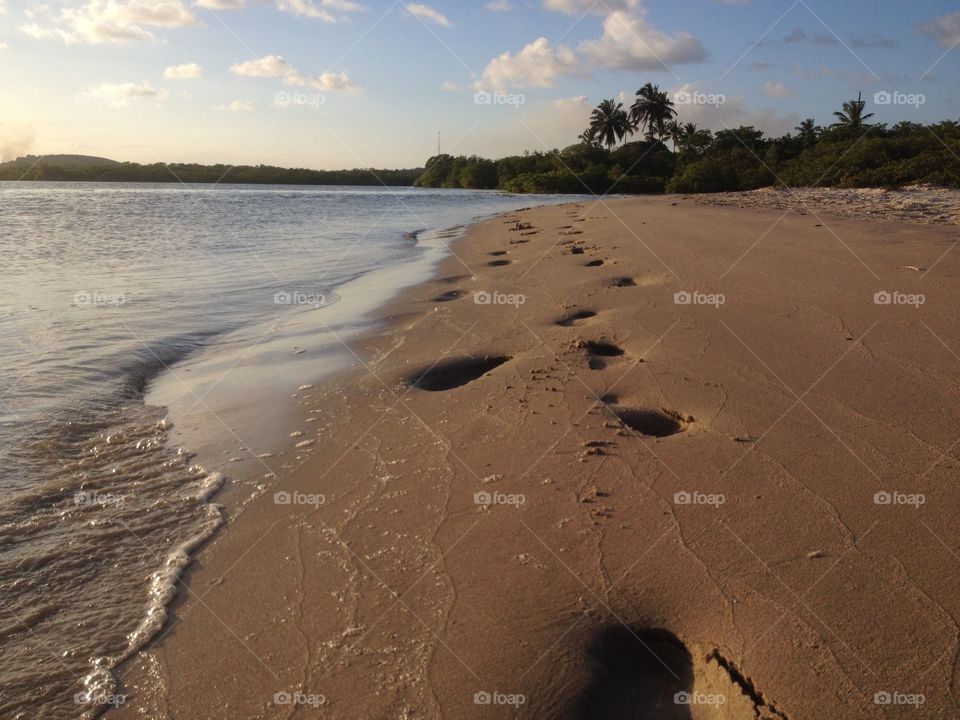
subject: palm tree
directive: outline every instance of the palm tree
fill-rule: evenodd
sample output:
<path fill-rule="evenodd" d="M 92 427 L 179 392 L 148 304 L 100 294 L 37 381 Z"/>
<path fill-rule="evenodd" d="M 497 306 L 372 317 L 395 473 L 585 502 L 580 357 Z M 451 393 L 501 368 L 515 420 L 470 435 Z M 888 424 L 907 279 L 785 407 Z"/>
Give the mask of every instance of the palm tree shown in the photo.
<path fill-rule="evenodd" d="M 649 141 L 655 137 L 662 139 L 668 135 L 667 124 L 677 114 L 673 107 L 673 103 L 666 92 L 660 90 L 659 86 L 647 82 L 636 94 L 637 98 L 630 110 L 630 118 L 632 125 L 645 130 L 645 136 Z"/>
<path fill-rule="evenodd" d="M 862 99 L 862 93 L 858 93 L 858 97 L 856 101 L 848 101 L 843 103 L 843 112 L 834 112 L 833 114 L 838 120 L 832 127 L 842 127 L 854 130 L 858 130 L 865 126 L 864 121 L 874 116 L 873 113 L 863 114 L 866 102 Z"/>
<path fill-rule="evenodd" d="M 614 99 L 605 99 L 594 109 L 591 115 L 589 127 L 580 138 L 592 143 L 601 143 L 610 148 L 614 146 L 627 135 L 631 133 L 633 129 L 630 119 L 622 104 Z"/>
<path fill-rule="evenodd" d="M 803 120 L 800 124 L 794 128 L 798 133 L 802 147 L 810 147 L 816 143 L 818 129 L 813 118 L 808 118 Z"/>

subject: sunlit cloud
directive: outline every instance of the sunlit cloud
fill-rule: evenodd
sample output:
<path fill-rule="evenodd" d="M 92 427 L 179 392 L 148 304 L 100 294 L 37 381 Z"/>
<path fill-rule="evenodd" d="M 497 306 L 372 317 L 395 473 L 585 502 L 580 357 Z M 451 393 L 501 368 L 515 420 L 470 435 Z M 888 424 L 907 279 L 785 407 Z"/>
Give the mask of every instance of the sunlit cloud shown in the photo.
<path fill-rule="evenodd" d="M 319 75 L 309 75 L 303 74 L 290 65 L 282 56 L 270 55 L 262 58 L 232 65 L 231 70 L 234 74 L 247 77 L 274 78 L 281 79 L 285 84 L 293 86 L 306 86 L 317 90 L 334 91 L 344 90 L 349 91 L 359 90 L 358 86 L 354 84 L 346 73 L 325 72 Z"/>
<path fill-rule="evenodd" d="M 336 22 L 349 13 L 363 10 L 362 6 L 350 0 L 277 0 L 276 6 L 279 10 L 303 17 L 315 19 L 331 23 Z"/>
<path fill-rule="evenodd" d="M 920 33 L 935 40 L 945 47 L 952 47 L 960 43 L 960 11 L 954 12 L 940 17 L 931 22 L 920 23 L 917 27 Z"/>
<path fill-rule="evenodd" d="M 43 6 L 30 14 L 35 21 L 19 27 L 22 32 L 37 39 L 56 39 L 68 44 L 84 42 L 92 44 L 121 43 L 154 40 L 156 35 L 147 28 L 170 29 L 198 25 L 199 21 L 190 9 L 180 0 L 89 0 L 81 5 L 74 7 L 63 7 L 56 13 L 47 6 Z M 43 16 L 42 21 L 36 22 L 37 16 Z"/>
<path fill-rule="evenodd" d="M 164 77 L 168 79 L 181 80 L 202 78 L 202 69 L 200 65 L 196 63 L 190 63 L 167 67 L 164 72 Z"/>
<path fill-rule="evenodd" d="M 764 93 L 769 96 L 774 97 L 783 98 L 792 96 L 794 94 L 782 81 L 772 80 L 764 83 L 762 87 Z"/>
<path fill-rule="evenodd" d="M 483 73 L 484 82 L 498 91 L 529 86 L 540 87 L 552 87 L 558 78 L 584 74 L 573 50 L 565 46 L 553 46 L 547 38 L 542 37 L 525 46 L 517 55 L 507 51 L 490 61 Z"/>
<path fill-rule="evenodd" d="M 250 102 L 243 100 L 235 100 L 228 104 L 218 105 L 214 108 L 219 111 L 232 112 L 249 112 L 254 110 L 253 106 Z"/>
<path fill-rule="evenodd" d="M 123 83 L 111 83 L 107 82 L 87 89 L 78 96 L 78 100 L 89 102 L 101 102 L 114 107 L 125 107 L 137 100 L 151 100 L 157 102 L 163 102 L 168 96 L 167 90 L 154 88 L 148 81 L 139 84 L 131 82 Z"/>
<path fill-rule="evenodd" d="M 580 49 L 591 60 L 607 68 L 634 70 L 662 70 L 674 65 L 699 62 L 705 59 L 706 53 L 700 41 L 689 33 L 681 32 L 670 35 L 653 28 L 646 22 L 644 11 L 639 10 L 633 13 L 618 11 L 609 14 L 603 21 L 603 33 L 600 39 L 583 42 Z"/>
<path fill-rule="evenodd" d="M 424 21 L 430 22 L 444 27 L 448 27 L 452 24 L 444 14 L 430 6 L 425 4 L 416 3 L 412 3 L 405 6 L 408 13 Z"/>

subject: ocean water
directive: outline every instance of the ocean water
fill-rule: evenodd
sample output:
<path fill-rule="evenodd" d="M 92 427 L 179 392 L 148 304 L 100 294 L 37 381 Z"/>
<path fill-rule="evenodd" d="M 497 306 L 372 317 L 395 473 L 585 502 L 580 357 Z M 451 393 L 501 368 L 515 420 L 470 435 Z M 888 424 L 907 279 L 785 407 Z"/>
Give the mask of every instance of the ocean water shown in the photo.
<path fill-rule="evenodd" d="M 180 366 L 253 328 L 349 300 L 350 288 L 414 268 L 456 233 L 441 232 L 506 210 L 563 199 L 451 190 L 214 185 L 210 186 L 26 183 L 0 183 L 0 453 L 0 718 L 84 718 L 118 700 L 114 670 L 159 632 L 191 552 L 223 523 L 222 509 L 210 500 L 223 478 L 199 465 L 191 454 L 189 433 L 173 434 L 168 408 L 145 402 L 149 389 Z"/>

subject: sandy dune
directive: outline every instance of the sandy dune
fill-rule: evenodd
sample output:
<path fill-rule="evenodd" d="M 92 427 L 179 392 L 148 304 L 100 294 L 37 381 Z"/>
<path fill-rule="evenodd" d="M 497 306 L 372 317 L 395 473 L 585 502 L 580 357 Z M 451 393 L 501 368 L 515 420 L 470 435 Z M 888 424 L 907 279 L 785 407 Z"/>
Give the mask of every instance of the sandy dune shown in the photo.
<path fill-rule="evenodd" d="M 474 227 L 434 282 L 412 290 L 394 304 L 386 330 L 354 346 L 363 363 L 302 403 L 304 437 L 315 439 L 302 466 L 253 504 L 202 552 L 171 631 L 125 674 L 131 698 L 116 718 L 623 718 L 948 718 L 960 716 L 955 690 L 960 612 L 960 542 L 957 440 L 960 435 L 960 257 L 955 229 L 757 209 L 707 207 L 679 198 L 658 197 L 527 210 Z"/>

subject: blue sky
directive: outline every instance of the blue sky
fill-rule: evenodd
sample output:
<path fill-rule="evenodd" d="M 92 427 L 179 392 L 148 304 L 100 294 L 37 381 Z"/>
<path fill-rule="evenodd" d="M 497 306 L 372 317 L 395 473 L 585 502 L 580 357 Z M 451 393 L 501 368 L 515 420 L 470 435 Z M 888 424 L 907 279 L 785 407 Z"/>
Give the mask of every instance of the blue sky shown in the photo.
<path fill-rule="evenodd" d="M 960 115 L 960 10 L 949 1 L 819 0 L 507 0 L 413 3 L 378 0 L 52 0 L 47 3 L 0 1 L 0 156 L 5 159 L 27 152 L 97 154 L 124 160 L 272 164 L 321 168 L 417 166 L 436 151 L 438 130 L 443 151 L 494 156 L 573 144 L 592 107 L 606 96 L 629 100 L 638 87 L 648 80 L 677 95 L 680 118 L 715 130 L 749 123 L 778 135 L 808 116 L 828 124 L 831 112 L 861 89 L 878 121 L 959 119 Z M 876 104 L 876 93 L 891 93 L 892 104 Z"/>

